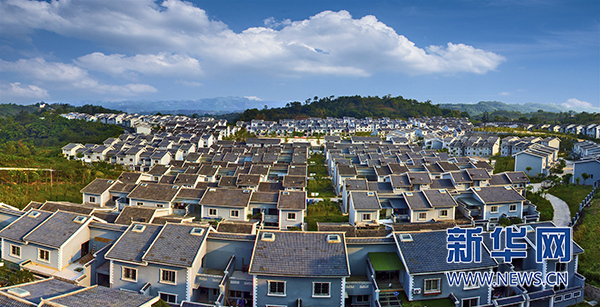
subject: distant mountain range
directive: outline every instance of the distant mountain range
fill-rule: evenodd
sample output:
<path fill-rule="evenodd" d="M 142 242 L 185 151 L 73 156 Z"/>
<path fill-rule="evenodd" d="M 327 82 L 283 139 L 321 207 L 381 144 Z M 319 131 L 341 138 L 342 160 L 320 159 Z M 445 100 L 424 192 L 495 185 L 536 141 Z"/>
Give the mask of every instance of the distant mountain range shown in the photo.
<path fill-rule="evenodd" d="M 271 101 L 263 101 L 255 98 L 237 97 L 218 97 L 214 98 L 206 98 L 194 100 L 149 101 L 122 101 L 116 102 L 96 101 L 98 102 L 89 101 L 81 102 L 81 104 L 90 104 L 101 105 L 108 108 L 121 110 L 128 113 L 136 113 L 140 114 L 157 112 L 173 114 L 185 114 L 187 115 L 195 113 L 202 114 L 218 114 L 238 112 L 242 112 L 248 109 L 263 109 L 265 105 L 272 107 L 279 107 L 285 105 L 285 102 Z"/>
<path fill-rule="evenodd" d="M 562 105 L 538 103 L 514 104 L 510 104 L 497 101 L 481 101 L 475 104 L 461 103 L 450 103 L 440 104 L 440 108 L 444 108 L 461 111 L 460 112 L 466 111 L 472 116 L 476 116 L 482 114 L 487 111 L 489 113 L 499 110 L 506 111 L 512 111 L 524 113 L 536 112 L 541 109 L 547 112 L 567 112 L 570 110 Z"/>

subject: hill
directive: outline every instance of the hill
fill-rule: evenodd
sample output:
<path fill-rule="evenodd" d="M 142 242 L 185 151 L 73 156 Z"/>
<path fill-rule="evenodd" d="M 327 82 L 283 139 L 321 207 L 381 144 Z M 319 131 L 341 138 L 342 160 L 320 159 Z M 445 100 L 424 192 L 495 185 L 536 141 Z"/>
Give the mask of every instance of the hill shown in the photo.
<path fill-rule="evenodd" d="M 537 112 L 539 110 L 543 110 L 547 112 L 552 112 L 556 113 L 561 112 L 568 112 L 567 108 L 563 106 L 554 104 L 531 103 L 523 104 L 509 104 L 497 101 L 481 101 L 477 104 L 457 103 L 452 103 L 440 104 L 440 108 L 445 108 L 462 112 L 467 112 L 472 116 L 476 116 L 486 112 L 490 113 L 496 111 L 505 111 L 527 113 Z"/>
<path fill-rule="evenodd" d="M 122 113 L 122 111 L 107 108 L 88 104 L 81 106 L 74 106 L 69 104 L 61 103 L 49 104 L 42 102 L 37 102 L 39 103 L 29 105 L 7 104 L 0 104 L 0 117 L 9 117 L 17 115 L 22 112 L 34 114 L 39 114 L 46 112 L 62 114 L 64 113 L 75 112 L 91 114 L 100 113 Z"/>
<path fill-rule="evenodd" d="M 455 110 L 443 109 L 429 101 L 422 102 L 412 99 L 406 99 L 401 96 L 395 97 L 388 95 L 383 97 L 342 96 L 335 98 L 333 96 L 322 98 L 314 97 L 314 99 L 308 99 L 303 103 L 297 101 L 288 103 L 285 107 L 264 109 L 248 109 L 241 114 L 238 120 L 249 121 L 253 119 L 273 120 L 286 119 L 299 119 L 311 117 L 334 117 L 338 118 L 347 117 L 363 118 L 368 117 L 381 118 L 379 117 L 402 118 L 429 116 L 461 117 L 469 115 Z"/>

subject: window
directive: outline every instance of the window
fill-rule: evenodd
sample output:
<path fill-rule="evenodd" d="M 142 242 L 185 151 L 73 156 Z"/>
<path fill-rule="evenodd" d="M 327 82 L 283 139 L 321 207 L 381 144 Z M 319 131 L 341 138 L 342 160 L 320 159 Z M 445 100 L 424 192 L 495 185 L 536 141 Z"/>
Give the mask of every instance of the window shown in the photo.
<path fill-rule="evenodd" d="M 462 302 L 463 307 L 469 307 L 478 306 L 479 304 L 479 298 L 470 298 L 466 299 L 463 299 Z"/>
<path fill-rule="evenodd" d="M 581 296 L 581 291 L 576 291 L 578 292 L 574 292 L 573 295 L 574 298 L 577 298 Z"/>
<path fill-rule="evenodd" d="M 466 290 L 478 289 L 479 287 L 479 283 L 477 282 L 473 283 L 469 281 L 470 282 L 465 282 L 464 287 L 463 289 Z"/>
<path fill-rule="evenodd" d="M 160 294 L 160 299 L 168 303 L 177 303 L 177 295 L 172 294 L 168 293 L 163 293 L 159 292 Z"/>
<path fill-rule="evenodd" d="M 143 202 L 137 202 L 137 206 L 142 206 L 143 204 Z"/>
<path fill-rule="evenodd" d="M 555 271 L 558 272 L 562 272 L 567 270 L 567 263 L 565 263 L 557 262 L 555 265 Z"/>
<path fill-rule="evenodd" d="M 286 294 L 286 283 L 282 281 L 268 281 L 268 294 L 266 295 L 273 296 L 285 296 Z"/>
<path fill-rule="evenodd" d="M 561 302 L 563 299 L 563 297 L 561 296 L 556 296 L 554 301 L 557 302 Z"/>
<path fill-rule="evenodd" d="M 440 293 L 441 291 L 441 279 L 437 278 L 438 279 L 425 279 L 424 282 L 424 293 L 427 294 L 436 293 Z"/>
<path fill-rule="evenodd" d="M 231 210 L 230 213 L 230 217 L 237 217 L 235 218 L 239 217 L 239 210 Z"/>
<path fill-rule="evenodd" d="M 176 284 L 176 272 L 171 270 L 167 270 L 161 269 L 160 272 L 160 281 L 161 283 Z"/>
<path fill-rule="evenodd" d="M 157 204 L 156 207 L 158 208 L 162 208 L 165 206 L 162 204 Z"/>
<path fill-rule="evenodd" d="M 16 257 L 20 258 L 21 256 L 21 246 L 11 245 L 10 255 L 14 257 Z"/>
<path fill-rule="evenodd" d="M 330 283 L 328 282 L 323 283 L 319 282 L 313 282 L 313 297 L 330 297 Z"/>
<path fill-rule="evenodd" d="M 446 209 L 440 211 L 440 216 L 443 217 L 447 217 L 448 215 L 448 210 Z"/>
<path fill-rule="evenodd" d="M 423 212 L 424 213 L 418 213 L 418 220 L 425 220 L 427 218 L 427 214 Z"/>
<path fill-rule="evenodd" d="M 516 212 L 517 210 L 517 205 L 515 204 L 511 204 L 509 207 L 509 211 L 512 212 Z"/>
<path fill-rule="evenodd" d="M 498 213 L 498 206 L 491 206 L 491 208 L 490 212 L 493 213 Z"/>
<path fill-rule="evenodd" d="M 355 301 L 358 302 L 369 302 L 369 295 L 357 295 Z"/>
<path fill-rule="evenodd" d="M 570 292 L 569 294 L 565 294 L 564 296 L 564 300 L 568 300 L 572 298 L 572 294 Z"/>
<path fill-rule="evenodd" d="M 371 214 L 367 213 L 363 214 L 362 215 L 362 219 L 363 221 L 367 220 L 365 221 L 370 221 L 371 219 Z"/>
<path fill-rule="evenodd" d="M 209 216 L 216 216 L 217 214 L 217 209 L 209 209 Z"/>
<path fill-rule="evenodd" d="M 122 272 L 122 278 L 123 280 L 137 282 L 137 269 L 123 267 Z"/>
<path fill-rule="evenodd" d="M 287 220 L 296 220 L 296 213 L 291 212 L 287 214 Z"/>
<path fill-rule="evenodd" d="M 96 197 L 94 197 L 90 196 L 89 199 L 90 202 L 92 203 L 96 203 Z"/>
<path fill-rule="evenodd" d="M 50 260 L 50 251 L 38 248 L 38 260 L 46 262 L 49 262 Z"/>

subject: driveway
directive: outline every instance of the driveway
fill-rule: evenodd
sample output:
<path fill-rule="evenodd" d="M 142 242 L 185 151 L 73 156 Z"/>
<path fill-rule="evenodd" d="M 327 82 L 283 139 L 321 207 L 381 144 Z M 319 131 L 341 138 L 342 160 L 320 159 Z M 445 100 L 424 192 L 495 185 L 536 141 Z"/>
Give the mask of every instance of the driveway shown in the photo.
<path fill-rule="evenodd" d="M 554 210 L 553 223 L 558 227 L 568 227 L 571 220 L 571 215 L 570 210 L 566 202 L 555 196 L 547 193 L 545 195 L 545 199 L 549 200 Z M 535 192 L 541 189 L 541 183 L 535 183 L 530 185 L 534 186 L 533 187 L 533 191 Z"/>

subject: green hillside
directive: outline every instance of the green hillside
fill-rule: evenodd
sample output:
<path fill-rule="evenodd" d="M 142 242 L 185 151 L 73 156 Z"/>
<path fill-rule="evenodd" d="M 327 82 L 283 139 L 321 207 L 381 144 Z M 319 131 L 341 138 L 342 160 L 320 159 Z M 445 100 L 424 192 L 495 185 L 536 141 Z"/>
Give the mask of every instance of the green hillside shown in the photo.
<path fill-rule="evenodd" d="M 458 111 L 447 109 L 443 109 L 429 101 L 422 102 L 412 99 L 406 99 L 401 96 L 393 97 L 388 95 L 383 97 L 373 96 L 364 97 L 358 96 L 343 96 L 335 98 L 332 96 L 319 99 L 317 96 L 312 99 L 308 99 L 303 103 L 297 101 L 289 103 L 284 107 L 265 109 L 260 110 L 255 108 L 246 110 L 237 120 L 249 121 L 253 119 L 273 120 L 286 119 L 299 119 L 311 117 L 334 117 L 338 118 L 345 117 L 351 117 L 360 118 L 371 117 L 378 118 L 382 117 L 397 118 L 403 118 L 429 116 L 439 116 L 452 117 L 468 116 L 467 112 L 462 113 Z"/>
<path fill-rule="evenodd" d="M 559 105 L 538 103 L 516 104 L 510 104 L 497 101 L 481 101 L 475 104 L 461 103 L 452 103 L 440 104 L 440 108 L 445 108 L 462 112 L 467 112 L 472 116 L 480 115 L 486 112 L 490 113 L 496 111 L 504 111 L 526 113 L 536 112 L 539 110 L 543 110 L 547 112 L 567 112 L 568 110 L 564 107 Z"/>

